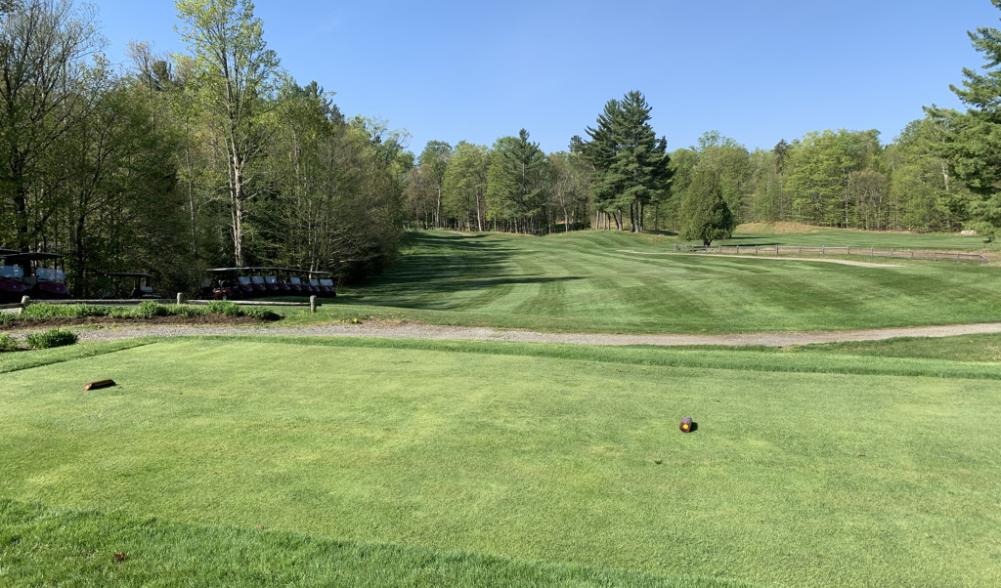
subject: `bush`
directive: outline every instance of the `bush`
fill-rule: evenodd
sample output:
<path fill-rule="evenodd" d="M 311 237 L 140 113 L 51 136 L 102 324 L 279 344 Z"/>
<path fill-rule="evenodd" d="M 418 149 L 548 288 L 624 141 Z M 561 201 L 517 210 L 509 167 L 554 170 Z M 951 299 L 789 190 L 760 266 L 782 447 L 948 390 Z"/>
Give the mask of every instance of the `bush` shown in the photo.
<path fill-rule="evenodd" d="M 19 347 L 16 340 L 10 335 L 4 334 L 0 334 L 0 352 L 4 352 L 17 351 Z"/>
<path fill-rule="evenodd" d="M 157 317 L 169 316 L 172 314 L 169 308 L 164 305 L 149 301 L 144 301 L 132 309 L 131 316 L 135 318 L 142 318 L 147 319 Z"/>
<path fill-rule="evenodd" d="M 239 306 L 232 302 L 228 301 L 211 301 L 208 306 L 208 312 L 211 314 L 220 314 L 229 317 L 237 317 L 244 316 L 244 311 Z"/>
<path fill-rule="evenodd" d="M 243 315 L 263 321 L 275 321 L 283 319 L 281 315 L 273 311 L 261 308 L 248 308 L 243 311 Z"/>
<path fill-rule="evenodd" d="M 23 309 L 20 318 L 30 320 L 43 320 L 65 318 L 79 318 L 107 316 L 111 313 L 111 309 L 107 307 L 95 305 L 66 305 L 39 303 L 35 303 L 29 305 Z"/>
<path fill-rule="evenodd" d="M 28 345 L 33 349 L 45 349 L 75 344 L 78 340 L 76 333 L 64 330 L 55 329 L 28 335 L 27 340 Z"/>

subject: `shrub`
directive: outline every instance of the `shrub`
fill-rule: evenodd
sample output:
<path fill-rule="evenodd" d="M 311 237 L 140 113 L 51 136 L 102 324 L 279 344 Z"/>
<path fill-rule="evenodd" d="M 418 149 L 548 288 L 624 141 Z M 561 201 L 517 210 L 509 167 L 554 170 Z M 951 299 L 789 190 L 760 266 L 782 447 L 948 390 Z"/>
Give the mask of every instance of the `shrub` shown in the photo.
<path fill-rule="evenodd" d="M 208 312 L 211 314 L 221 314 L 228 317 L 237 317 L 244 316 L 244 311 L 236 304 L 230 301 L 211 301 L 208 306 Z"/>
<path fill-rule="evenodd" d="M 270 310 L 262 308 L 249 308 L 243 311 L 243 315 L 264 321 L 274 321 L 281 320 L 283 317 L 279 314 Z"/>
<path fill-rule="evenodd" d="M 28 345 L 33 349 L 45 349 L 75 344 L 78 338 L 76 334 L 65 330 L 53 329 L 28 335 L 27 340 Z"/>
<path fill-rule="evenodd" d="M 0 334 L 0 352 L 5 352 L 16 351 L 19 347 L 16 340 L 10 335 L 6 334 Z"/>
<path fill-rule="evenodd" d="M 30 320 L 43 320 L 65 318 L 81 318 L 107 316 L 111 314 L 111 310 L 107 307 L 95 305 L 65 305 L 41 303 L 35 303 L 29 305 L 23 309 L 20 318 Z"/>
<path fill-rule="evenodd" d="M 132 316 L 138 318 L 149 318 L 169 316 L 171 313 L 169 308 L 164 305 L 149 301 L 144 301 L 134 308 L 132 312 Z"/>

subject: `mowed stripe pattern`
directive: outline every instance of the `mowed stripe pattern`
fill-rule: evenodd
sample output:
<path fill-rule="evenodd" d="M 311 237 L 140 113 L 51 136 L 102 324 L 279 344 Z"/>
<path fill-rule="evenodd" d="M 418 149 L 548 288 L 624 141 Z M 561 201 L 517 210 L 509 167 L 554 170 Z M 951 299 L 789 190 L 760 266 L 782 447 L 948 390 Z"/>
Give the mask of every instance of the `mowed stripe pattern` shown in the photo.
<path fill-rule="evenodd" d="M 853 267 L 809 261 L 642 255 L 625 251 L 662 252 L 671 248 L 674 240 L 648 235 L 587 232 L 536 237 L 489 234 L 472 235 L 443 232 L 410 233 L 397 264 L 370 285 L 345 292 L 342 302 L 364 306 L 455 313 L 456 322 L 542 329 L 641 332 L 730 332 L 840 329 L 999 321 L 1001 317 L 1001 272 L 996 268 L 937 262 L 902 262 L 895 268 Z"/>

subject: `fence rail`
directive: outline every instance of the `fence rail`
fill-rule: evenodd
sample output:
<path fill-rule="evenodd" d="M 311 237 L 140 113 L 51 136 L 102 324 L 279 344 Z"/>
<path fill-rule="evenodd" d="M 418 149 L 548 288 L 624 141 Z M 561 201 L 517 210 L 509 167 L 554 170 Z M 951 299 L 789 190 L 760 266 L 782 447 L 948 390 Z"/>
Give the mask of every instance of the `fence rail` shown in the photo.
<path fill-rule="evenodd" d="M 756 246 L 752 245 L 718 246 L 708 247 L 676 244 L 674 249 L 678 251 L 712 254 L 760 255 L 772 255 L 776 256 L 787 255 L 855 256 L 881 257 L 903 259 L 934 260 L 973 263 L 986 263 L 990 260 L 981 254 L 946 251 L 924 250 L 904 248 L 894 248 L 884 249 L 872 247 L 818 246 Z"/>

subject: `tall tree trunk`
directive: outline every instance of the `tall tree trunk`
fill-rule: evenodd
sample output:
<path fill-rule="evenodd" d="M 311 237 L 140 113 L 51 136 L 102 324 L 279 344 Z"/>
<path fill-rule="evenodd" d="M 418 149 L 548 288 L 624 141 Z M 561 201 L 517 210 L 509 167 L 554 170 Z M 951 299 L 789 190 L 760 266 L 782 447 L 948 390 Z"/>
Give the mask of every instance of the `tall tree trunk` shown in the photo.
<path fill-rule="evenodd" d="M 242 163 L 234 148 L 230 161 L 231 170 L 230 175 L 230 186 L 232 213 L 232 235 L 234 250 L 234 262 L 237 267 L 244 267 L 243 239 L 244 197 L 243 174 Z"/>

